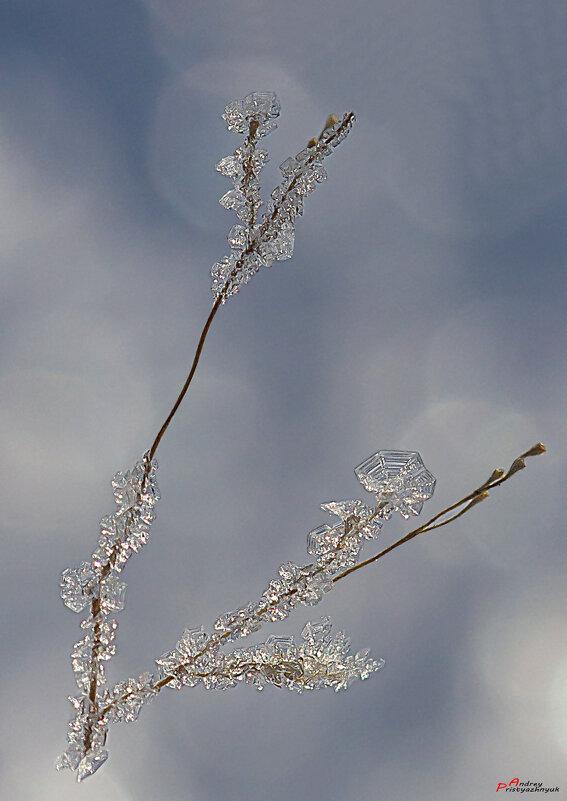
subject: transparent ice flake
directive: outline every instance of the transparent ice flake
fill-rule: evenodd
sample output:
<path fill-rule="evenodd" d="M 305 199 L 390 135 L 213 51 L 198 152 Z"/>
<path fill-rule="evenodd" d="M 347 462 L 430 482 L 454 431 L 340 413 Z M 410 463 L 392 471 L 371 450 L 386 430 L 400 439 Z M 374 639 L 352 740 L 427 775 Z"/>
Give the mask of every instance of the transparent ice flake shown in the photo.
<path fill-rule="evenodd" d="M 185 629 L 181 638 L 178 642 L 176 647 L 178 652 L 185 658 L 193 657 L 199 654 L 205 647 L 209 639 L 209 637 L 201 627 L 200 629 Z"/>
<path fill-rule="evenodd" d="M 257 173 L 260 170 L 270 161 L 270 157 L 268 151 L 262 148 L 256 148 L 254 155 L 254 168 Z"/>
<path fill-rule="evenodd" d="M 326 536 L 331 529 L 330 525 L 322 524 L 309 532 L 307 536 L 307 552 L 312 555 L 316 555 L 326 550 L 325 544 L 326 542 Z"/>
<path fill-rule="evenodd" d="M 247 231 L 246 227 L 239 224 L 235 224 L 230 230 L 227 236 L 227 239 L 232 249 L 233 248 L 237 248 L 239 249 L 245 247 L 247 239 Z"/>
<path fill-rule="evenodd" d="M 324 643 L 328 642 L 332 626 L 331 621 L 329 617 L 323 617 L 318 621 L 311 621 L 306 624 L 301 633 L 301 636 L 305 642 L 312 644 L 317 643 Z"/>
<path fill-rule="evenodd" d="M 276 122 L 272 120 L 267 120 L 266 122 L 262 123 L 259 127 L 256 134 L 260 137 L 266 136 L 276 130 L 278 126 Z"/>
<path fill-rule="evenodd" d="M 115 500 L 118 506 L 123 510 L 127 510 L 131 508 L 135 505 L 137 498 L 136 488 L 128 473 L 124 474 L 121 470 L 115 474 L 112 481 L 112 485 L 114 492 Z"/>
<path fill-rule="evenodd" d="M 267 267 L 271 267 L 273 263 L 278 257 L 278 245 L 276 239 L 261 241 L 258 246 L 258 254 L 262 261 L 263 266 Z"/>
<path fill-rule="evenodd" d="M 228 178 L 233 179 L 241 177 L 244 173 L 241 161 L 234 155 L 222 158 L 215 166 L 215 169 L 220 173 Z"/>
<path fill-rule="evenodd" d="M 70 745 L 65 752 L 58 756 L 55 763 L 55 767 L 58 772 L 65 769 L 76 770 L 77 767 L 82 758 L 82 752 L 80 748 Z"/>
<path fill-rule="evenodd" d="M 90 599 L 90 585 L 95 578 L 96 574 L 91 563 L 83 562 L 76 568 L 67 568 L 62 572 L 60 580 L 60 586 L 61 590 L 60 595 L 65 605 L 73 611 L 78 612 L 82 611 L 88 603 Z"/>
<path fill-rule="evenodd" d="M 260 268 L 264 263 L 258 252 L 250 251 L 250 252 L 244 253 L 241 258 L 242 265 L 241 270 L 241 277 L 242 283 L 247 283 L 254 274 L 258 272 Z"/>
<path fill-rule="evenodd" d="M 227 127 L 228 131 L 232 131 L 238 133 L 248 133 L 249 124 L 246 119 L 243 100 L 234 100 L 226 106 L 222 117 Z"/>
<path fill-rule="evenodd" d="M 293 225 L 288 223 L 284 223 L 281 228 L 280 234 L 275 242 L 277 250 L 275 258 L 279 261 L 292 258 L 294 249 L 295 234 Z"/>
<path fill-rule="evenodd" d="M 293 636 L 278 635 L 270 634 L 265 641 L 265 646 L 267 651 L 273 653 L 279 653 L 285 656 L 291 655 L 295 650 L 295 644 Z"/>
<path fill-rule="evenodd" d="M 279 567 L 278 572 L 282 580 L 287 586 L 292 585 L 301 577 L 301 567 L 292 562 L 286 562 Z"/>
<path fill-rule="evenodd" d="M 101 583 L 100 595 L 101 605 L 105 614 L 112 611 L 120 611 L 124 609 L 125 594 L 127 586 L 125 582 L 120 581 L 117 576 L 113 574 L 108 574 Z"/>
<path fill-rule="evenodd" d="M 132 722 L 137 719 L 143 705 L 152 699 L 158 692 L 155 686 L 155 676 L 146 671 L 137 678 L 131 678 L 115 685 L 105 696 L 104 704 L 110 707 L 107 719 L 114 721 Z"/>
<path fill-rule="evenodd" d="M 357 531 L 365 539 L 371 539 L 379 534 L 380 530 L 383 525 L 383 520 L 369 507 L 357 498 L 353 500 L 335 501 L 321 504 L 321 508 L 325 511 L 337 516 L 345 522 L 349 519 L 351 530 Z"/>
<path fill-rule="evenodd" d="M 116 502 L 119 508 L 113 517 L 117 527 L 119 518 L 123 517 L 122 524 L 123 528 L 128 525 L 125 521 L 126 512 L 133 511 L 133 518 L 148 522 L 152 521 L 154 517 L 151 511 L 160 496 L 155 476 L 157 469 L 157 461 L 153 460 L 148 464 L 149 453 L 146 453 L 143 458 L 136 463 L 130 471 L 116 473 L 112 481 L 112 485 Z M 101 536 L 105 536 L 107 532 L 103 532 L 101 526 Z"/>
<path fill-rule="evenodd" d="M 253 130 L 250 125 L 253 120 L 257 123 L 255 130 L 257 136 L 264 136 L 276 127 L 273 120 L 279 116 L 280 110 L 280 105 L 276 95 L 272 92 L 252 92 L 242 100 L 235 100 L 227 105 L 222 116 L 229 131 L 246 134 Z"/>
<path fill-rule="evenodd" d="M 436 482 L 434 477 L 425 467 L 419 453 L 402 451 L 378 451 L 355 468 L 355 473 L 362 484 L 368 491 L 375 493 L 383 518 L 387 520 L 393 511 L 399 511 L 405 519 L 420 513 L 424 501 L 432 496 Z"/>
<path fill-rule="evenodd" d="M 281 110 L 281 106 L 275 93 L 271 92 L 253 92 L 246 96 L 243 101 L 244 111 L 248 118 L 258 118 L 262 120 L 277 118 Z"/>
<path fill-rule="evenodd" d="M 297 589 L 297 597 L 300 603 L 309 606 L 313 606 L 319 603 L 323 598 L 324 594 L 330 591 L 333 587 L 333 583 L 331 575 L 327 570 L 319 568 L 316 572 L 301 584 Z"/>
<path fill-rule="evenodd" d="M 80 782 L 84 779 L 93 774 L 104 764 L 108 757 L 108 751 L 99 746 L 91 750 L 79 763 L 77 770 L 77 781 Z"/>
<path fill-rule="evenodd" d="M 295 159 L 298 162 L 304 162 L 308 160 L 314 153 L 313 148 L 309 147 L 306 147 L 296 154 Z"/>
<path fill-rule="evenodd" d="M 234 210 L 237 214 L 246 208 L 246 197 L 243 192 L 237 189 L 229 190 L 229 191 L 219 199 L 219 203 L 228 210 Z"/>
<path fill-rule="evenodd" d="M 178 652 L 175 648 L 174 650 L 166 652 L 156 659 L 155 662 L 162 671 L 164 675 L 169 675 L 175 671 L 183 663 L 183 655 Z"/>
<path fill-rule="evenodd" d="M 325 168 L 321 164 L 317 164 L 313 166 L 312 174 L 314 178 L 317 183 L 321 183 L 327 179 L 327 173 Z"/>
<path fill-rule="evenodd" d="M 221 296 L 223 304 L 228 297 L 238 292 L 243 282 L 242 270 L 237 269 L 237 259 L 236 252 L 233 252 L 220 262 L 215 263 L 211 269 L 211 276 L 212 280 L 211 287 L 215 297 Z"/>
<path fill-rule="evenodd" d="M 294 158 L 290 156 L 286 159 L 280 164 L 279 168 L 284 178 L 289 178 L 294 175 L 297 170 L 299 166 L 297 162 Z"/>

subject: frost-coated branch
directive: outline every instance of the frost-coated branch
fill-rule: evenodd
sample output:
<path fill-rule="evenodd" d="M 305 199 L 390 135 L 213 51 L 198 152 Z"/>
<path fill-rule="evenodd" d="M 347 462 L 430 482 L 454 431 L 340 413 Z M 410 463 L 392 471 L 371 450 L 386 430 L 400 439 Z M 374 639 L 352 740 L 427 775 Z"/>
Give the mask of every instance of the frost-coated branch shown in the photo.
<path fill-rule="evenodd" d="M 515 459 L 507 472 L 500 468 L 495 469 L 487 480 L 475 490 L 437 514 L 423 525 L 415 529 L 393 544 L 376 555 L 367 559 L 360 563 L 347 569 L 332 579 L 334 583 L 359 569 L 375 562 L 398 547 L 414 538 L 420 534 L 445 526 L 462 516 L 475 506 L 489 497 L 489 491 L 498 487 L 518 472 L 525 468 L 525 459 L 533 456 L 540 455 L 546 452 L 546 446 L 542 443 L 537 443 Z"/>
<path fill-rule="evenodd" d="M 217 170 L 233 181 L 233 188 L 220 198 L 222 206 L 235 211 L 241 222 L 229 231 L 230 254 L 212 267 L 212 288 L 215 300 L 199 339 L 190 372 L 172 408 L 149 449 L 130 471 L 117 473 L 112 481 L 116 510 L 101 520 L 99 540 L 90 560 L 62 572 L 60 585 L 63 602 L 74 612 L 88 611 L 80 625 L 85 635 L 72 648 L 71 662 L 79 694 L 70 698 L 75 714 L 69 725 L 67 750 L 57 759 L 56 768 L 75 770 L 78 782 L 91 775 L 107 760 L 106 743 L 109 723 L 135 721 L 144 705 L 165 687 L 176 689 L 201 684 L 207 689 L 226 689 L 245 682 L 261 690 L 267 684 L 300 692 L 329 687 L 337 691 L 348 688 L 355 679 L 365 679 L 382 667 L 385 661 L 371 658 L 367 649 L 351 654 L 349 640 L 342 632 L 332 633 L 328 617 L 306 624 L 297 643 L 293 637 L 270 634 L 261 644 L 226 652 L 226 646 L 285 618 L 299 606 L 317 605 L 339 580 L 380 558 L 421 533 L 443 526 L 465 513 L 525 465 L 523 459 L 546 450 L 540 443 L 517 459 L 508 471 L 496 470 L 484 484 L 375 556 L 358 562 L 364 542 L 375 539 L 395 511 L 407 519 L 418 514 L 435 489 L 435 480 L 416 452 L 378 450 L 354 470 L 363 487 L 374 496 L 372 506 L 358 499 L 323 503 L 321 508 L 335 517 L 334 523 L 317 526 L 307 536 L 308 564 L 283 563 L 258 600 L 218 616 L 210 628 L 186 629 L 172 650 L 155 659 L 157 670 L 107 686 L 106 665 L 116 652 L 116 613 L 123 609 L 126 586 L 120 576 L 129 558 L 146 544 L 160 495 L 156 480 L 157 464 L 155 454 L 193 379 L 211 324 L 219 308 L 261 269 L 293 255 L 296 217 L 303 213 L 303 199 L 327 176 L 322 162 L 347 135 L 355 119 L 353 113 L 328 118 L 320 136 L 279 166 L 284 180 L 274 190 L 261 218 L 259 173 L 269 156 L 257 143 L 274 129 L 281 108 L 274 93 L 256 92 L 227 106 L 223 115 L 228 129 L 247 136 L 242 145 L 216 165 Z"/>
<path fill-rule="evenodd" d="M 295 235 L 294 224 L 297 216 L 303 213 L 303 198 L 315 190 L 316 185 L 328 177 L 322 162 L 348 134 L 355 120 L 354 114 L 350 111 L 339 121 L 336 116 L 330 115 L 320 136 L 312 139 L 296 156 L 287 158 L 280 166 L 283 177 L 282 183 L 272 191 L 270 200 L 260 223 L 256 223 L 257 213 L 262 203 L 259 191 L 258 174 L 268 160 L 267 151 L 257 148 L 257 140 L 277 128 L 274 120 L 280 114 L 280 106 L 274 93 L 252 93 L 241 101 L 235 101 L 227 106 L 223 116 L 230 131 L 248 134 L 246 141 L 232 155 L 224 158 L 216 166 L 217 170 L 232 180 L 234 187 L 219 200 L 223 206 L 234 211 L 242 222 L 232 227 L 227 237 L 231 248 L 230 254 L 221 261 L 214 264 L 211 271 L 213 293 L 223 303 L 232 295 L 238 292 L 262 266 L 270 267 L 275 260 L 289 259 L 293 254 Z"/>

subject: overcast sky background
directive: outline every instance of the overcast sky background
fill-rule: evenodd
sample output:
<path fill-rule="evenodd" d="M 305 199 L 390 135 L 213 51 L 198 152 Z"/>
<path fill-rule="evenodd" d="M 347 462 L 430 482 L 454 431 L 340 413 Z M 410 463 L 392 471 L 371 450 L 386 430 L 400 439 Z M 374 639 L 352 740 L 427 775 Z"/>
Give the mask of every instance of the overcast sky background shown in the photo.
<path fill-rule="evenodd" d="M 2 406 L 3 480 L 0 796 L 10 800 L 209 801 L 345 801 L 481 801 L 514 776 L 567 790 L 567 698 L 565 472 L 567 193 L 567 5 L 559 0 L 354 0 L 250 1 L 133 0 L 85 2 L 4 0 L 0 4 L 0 219 L 2 250 Z M 119 617 L 118 654 L 108 670 L 113 682 L 148 669 L 187 627 L 210 626 L 218 614 L 258 597 L 283 560 L 305 561 L 305 533 L 326 520 L 320 502 L 365 495 L 351 469 L 378 448 L 417 449 L 439 482 L 427 516 L 455 500 L 540 439 L 550 451 L 453 527 L 421 538 L 339 584 L 323 603 L 261 633 L 299 633 L 305 621 L 327 614 L 362 647 L 387 660 L 384 670 L 340 695 L 325 691 L 297 696 L 281 689 L 163 692 L 134 725 L 111 727 L 108 764 L 80 787 L 52 766 L 64 746 L 74 682 L 68 655 L 80 622 L 58 599 L 58 573 L 88 557 L 97 539 L 99 519 L 114 508 L 109 482 L 116 469 L 128 469 L 151 443 L 183 381 L 210 306 L 209 268 L 228 251 L 225 234 L 237 219 L 217 203 L 230 184 L 213 167 L 240 144 L 219 118 L 226 103 L 255 90 L 277 91 L 283 109 L 279 129 L 265 141 L 273 159 L 261 175 L 265 196 L 279 180 L 277 165 L 319 131 L 328 113 L 354 110 L 359 119 L 351 135 L 328 161 L 329 180 L 308 199 L 297 229 L 295 258 L 264 271 L 218 312 L 192 389 L 158 451 L 162 496 L 149 545 L 126 569 L 127 608 Z M 410 530 L 400 518 L 383 529 L 384 545 Z"/>

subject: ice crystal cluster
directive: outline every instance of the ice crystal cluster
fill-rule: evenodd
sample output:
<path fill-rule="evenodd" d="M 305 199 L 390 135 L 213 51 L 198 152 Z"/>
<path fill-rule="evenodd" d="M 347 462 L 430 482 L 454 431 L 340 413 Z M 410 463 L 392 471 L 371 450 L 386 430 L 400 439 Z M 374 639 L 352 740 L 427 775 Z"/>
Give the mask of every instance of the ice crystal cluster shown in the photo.
<path fill-rule="evenodd" d="M 89 560 L 61 574 L 61 599 L 70 610 L 86 614 L 80 625 L 84 636 L 72 647 L 71 662 L 78 691 L 70 700 L 75 713 L 68 727 L 68 749 L 58 758 L 57 768 L 74 770 L 79 781 L 94 773 L 107 759 L 106 741 L 109 723 L 135 721 L 144 705 L 166 687 L 173 689 L 201 685 L 206 689 L 226 689 L 245 682 L 261 690 L 268 684 L 299 692 L 329 687 L 338 691 L 380 669 L 384 661 L 371 658 L 367 649 L 351 654 L 349 640 L 341 631 L 333 634 L 328 617 L 306 624 L 297 642 L 293 636 L 270 634 L 262 644 L 231 650 L 227 647 L 268 625 L 285 620 L 298 606 L 315 606 L 333 588 L 335 581 L 356 564 L 365 541 L 374 539 L 395 510 L 406 518 L 420 512 L 423 502 L 432 495 L 435 482 L 416 452 L 378 451 L 354 470 L 365 489 L 375 496 L 372 505 L 356 499 L 323 503 L 322 509 L 334 517 L 332 522 L 320 525 L 308 533 L 307 550 L 312 560 L 308 564 L 283 563 L 258 599 L 217 617 L 209 628 L 186 629 L 173 648 L 156 659 L 156 670 L 110 685 L 106 678 L 106 666 L 116 650 L 117 613 L 123 609 L 126 586 L 121 577 L 126 561 L 147 542 L 159 495 L 156 479 L 157 463 L 152 456 L 192 377 L 209 324 L 218 307 L 261 267 L 292 256 L 295 218 L 303 211 L 303 200 L 326 175 L 322 162 L 349 131 L 355 116 L 329 117 L 321 135 L 280 166 L 284 181 L 275 189 L 261 219 L 258 174 L 269 156 L 257 143 L 275 128 L 280 106 L 274 93 L 256 92 L 228 105 L 223 116 L 229 130 L 246 135 L 244 143 L 216 166 L 218 170 L 232 180 L 234 187 L 221 198 L 222 205 L 235 211 L 241 222 L 229 231 L 230 255 L 212 268 L 215 302 L 201 339 L 187 384 L 149 452 L 127 473 L 117 473 L 112 481 L 116 510 L 102 519 L 97 547 Z"/>
<path fill-rule="evenodd" d="M 126 585 L 119 577 L 129 557 L 140 549 L 148 540 L 150 526 L 155 517 L 154 508 L 160 496 L 156 480 L 157 462 L 146 455 L 127 473 L 118 472 L 111 481 L 117 507 L 116 512 L 101 519 L 98 545 L 89 562 L 84 562 L 77 568 L 63 570 L 60 583 L 62 600 L 67 607 L 78 613 L 88 607 L 88 614 L 80 624 L 85 635 L 72 647 L 71 662 L 79 694 L 69 699 L 75 711 L 75 716 L 69 724 L 67 750 L 58 758 L 57 767 L 75 769 L 79 780 L 93 773 L 109 756 L 104 748 L 106 737 L 106 727 L 100 715 L 100 706 L 107 694 L 105 665 L 116 652 L 115 639 L 117 623 L 112 614 L 123 610 Z"/>
<path fill-rule="evenodd" d="M 247 135 L 242 145 L 216 165 L 217 170 L 232 181 L 234 188 L 225 193 L 219 202 L 227 209 L 233 210 L 241 222 L 232 227 L 227 237 L 231 248 L 229 255 L 213 265 L 211 272 L 213 294 L 224 303 L 228 297 L 236 293 L 262 267 L 271 267 L 274 261 L 289 259 L 293 255 L 295 235 L 294 224 L 297 216 L 303 213 L 304 197 L 313 192 L 317 184 L 328 177 L 322 162 L 347 135 L 355 119 L 352 113 L 346 113 L 341 121 L 332 115 L 320 136 L 314 139 L 294 157 L 289 157 L 279 166 L 284 180 L 272 192 L 263 215 L 258 215 L 263 203 L 260 193 L 259 173 L 269 159 L 267 151 L 257 146 L 259 141 L 277 127 L 275 120 L 280 115 L 280 104 L 275 94 L 270 92 L 255 92 L 227 105 L 223 117 L 229 131 Z"/>
<path fill-rule="evenodd" d="M 293 636 L 269 634 L 264 643 L 227 652 L 222 648 L 261 629 L 265 624 L 283 621 L 298 605 L 315 606 L 333 586 L 333 578 L 356 563 L 365 540 L 375 539 L 395 509 L 403 515 L 418 514 L 424 501 L 432 496 L 435 481 L 415 452 L 379 451 L 354 470 L 364 487 L 375 494 L 372 507 L 359 500 L 332 501 L 320 506 L 339 521 L 318 526 L 307 535 L 307 552 L 316 559 L 308 564 L 283 563 L 258 600 L 218 616 L 208 633 L 204 628 L 185 630 L 173 649 L 156 659 L 157 670 L 107 687 L 104 666 L 115 652 L 114 641 L 117 625 L 109 615 L 123 608 L 125 586 L 117 577 L 129 555 L 144 545 L 159 495 L 155 478 L 156 462 L 144 457 L 128 474 L 117 473 L 112 483 L 118 508 L 114 514 L 102 519 L 100 543 L 90 562 L 85 562 L 77 569 L 62 572 L 61 597 L 67 606 L 78 613 L 90 603 L 91 613 L 80 625 L 87 633 L 73 648 L 71 660 L 79 693 L 70 700 L 76 714 L 69 724 L 67 750 L 58 758 L 57 767 L 75 769 L 79 781 L 95 772 L 109 756 L 105 746 L 109 723 L 135 721 L 142 707 L 164 687 L 175 689 L 202 684 L 205 689 L 226 689 L 245 682 L 261 690 L 268 684 L 299 692 L 330 687 L 337 691 L 348 688 L 355 679 L 364 679 L 382 667 L 385 662 L 371 658 L 367 649 L 351 654 L 349 640 L 341 631 L 333 635 L 329 618 L 307 623 L 297 644 Z"/>

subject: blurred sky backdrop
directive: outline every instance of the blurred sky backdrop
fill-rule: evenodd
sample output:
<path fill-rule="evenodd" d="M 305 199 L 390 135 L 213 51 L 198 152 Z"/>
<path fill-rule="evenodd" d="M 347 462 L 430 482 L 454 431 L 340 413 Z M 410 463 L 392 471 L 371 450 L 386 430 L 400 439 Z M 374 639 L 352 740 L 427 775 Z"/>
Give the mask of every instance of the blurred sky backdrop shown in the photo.
<path fill-rule="evenodd" d="M 8 801 L 155 801 L 280 801 L 291 798 L 309 801 L 481 801 L 514 776 L 567 790 L 567 698 L 565 472 L 567 193 L 567 5 L 559 0 L 354 0 L 250 1 L 130 0 L 92 2 L 4 0 L 0 3 L 0 218 L 2 250 L 2 659 L 0 795 Z M 417 540 L 338 585 L 321 606 L 300 611 L 272 631 L 297 634 L 305 621 L 327 614 L 362 647 L 387 660 L 384 670 L 344 694 L 252 690 L 163 692 L 134 725 L 111 728 L 108 764 L 80 787 L 52 766 L 64 743 L 74 684 L 68 655 L 80 623 L 58 599 L 58 573 L 88 557 L 96 541 L 99 519 L 114 508 L 109 481 L 149 447 L 186 375 L 210 303 L 209 266 L 227 252 L 226 233 L 237 219 L 217 203 L 230 184 L 213 166 L 240 143 L 219 118 L 226 103 L 255 89 L 276 91 L 283 107 L 279 130 L 265 141 L 273 159 L 261 176 L 266 196 L 279 179 L 278 164 L 318 133 L 328 113 L 355 110 L 359 122 L 328 163 L 329 179 L 309 199 L 297 225 L 296 256 L 259 275 L 219 312 L 193 387 L 158 451 L 162 497 L 150 544 L 126 568 L 127 608 L 119 617 L 119 654 L 110 665 L 111 680 L 138 674 L 175 643 L 185 626 L 211 626 L 217 614 L 258 597 L 281 562 L 305 560 L 305 533 L 326 519 L 319 502 L 365 495 L 351 469 L 379 448 L 417 449 L 439 480 L 436 494 L 423 511 L 430 516 L 540 439 L 550 450 L 458 524 Z M 383 529 L 384 545 L 409 530 L 400 518 Z"/>

